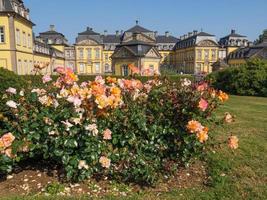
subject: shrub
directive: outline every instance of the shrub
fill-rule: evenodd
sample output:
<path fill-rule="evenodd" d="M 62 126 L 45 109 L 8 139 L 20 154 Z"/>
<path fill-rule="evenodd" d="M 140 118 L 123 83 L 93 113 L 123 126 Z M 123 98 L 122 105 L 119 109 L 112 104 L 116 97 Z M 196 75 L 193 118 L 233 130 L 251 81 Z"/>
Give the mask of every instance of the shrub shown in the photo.
<path fill-rule="evenodd" d="M 0 68 L 0 83 L 1 81 L 0 88 L 0 93 L 2 93 L 3 94 L 5 90 L 9 87 L 19 88 L 18 89 L 28 86 L 26 80 L 22 77 L 17 75 L 13 72 L 3 68 Z"/>
<path fill-rule="evenodd" d="M 229 97 L 224 93 L 210 88 L 206 83 L 192 84 L 190 80 L 184 78 L 178 82 L 173 82 L 163 79 L 156 78 L 143 83 L 136 79 L 124 79 L 95 77 L 95 81 L 77 84 L 77 77 L 68 69 L 59 68 L 60 77 L 51 83 L 50 78 L 46 77 L 45 89 L 33 87 L 31 91 L 24 94 L 16 93 L 8 93 L 3 96 L 7 106 L 3 109 L 3 115 L 0 119 L 0 146 L 2 154 L 0 160 L 2 172 L 9 172 L 13 165 L 23 160 L 37 158 L 51 161 L 63 167 L 68 180 L 81 181 L 93 175 L 106 176 L 116 180 L 131 181 L 146 184 L 153 184 L 161 174 L 169 174 L 182 164 L 187 165 L 192 158 L 203 154 L 209 132 L 208 127 L 213 120 L 212 113 L 217 106 Z"/>
<path fill-rule="evenodd" d="M 267 62 L 263 60 L 250 60 L 245 65 L 238 67 L 230 67 L 226 69 L 221 71 L 215 72 L 207 77 L 212 81 L 212 84 L 215 88 L 226 91 L 226 92 L 237 95 L 260 96 L 267 96 Z"/>

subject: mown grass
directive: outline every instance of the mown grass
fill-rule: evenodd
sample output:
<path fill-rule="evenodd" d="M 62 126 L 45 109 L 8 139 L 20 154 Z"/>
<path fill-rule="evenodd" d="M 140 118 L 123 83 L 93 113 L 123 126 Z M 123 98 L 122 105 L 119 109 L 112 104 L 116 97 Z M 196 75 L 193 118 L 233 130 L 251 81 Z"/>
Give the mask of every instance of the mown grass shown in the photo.
<path fill-rule="evenodd" d="M 207 155 L 208 171 L 210 180 L 207 186 L 196 188 L 181 189 L 159 194 L 151 193 L 145 191 L 138 194 L 134 194 L 130 197 L 116 197 L 108 196 L 102 199 L 110 200 L 117 199 L 128 199 L 132 200 L 143 199 L 149 200 L 164 199 L 168 200 L 187 199 L 201 199 L 206 200 L 210 199 L 214 200 L 229 199 L 229 200 L 248 199 L 254 200 L 261 199 L 267 199 L 267 98 L 253 97 L 247 97 L 231 96 L 230 100 L 217 111 L 217 116 L 221 118 L 226 111 L 236 116 L 236 121 L 226 126 L 217 127 L 214 134 L 213 139 L 222 144 L 215 147 L 214 151 L 209 151 Z M 239 136 L 239 149 L 232 151 L 225 144 L 225 139 L 231 134 Z M 29 200 L 64 199 L 88 199 L 88 197 L 72 197 L 66 198 L 55 196 L 53 197 L 18 197 L 8 198 L 14 200 L 25 199 Z"/>

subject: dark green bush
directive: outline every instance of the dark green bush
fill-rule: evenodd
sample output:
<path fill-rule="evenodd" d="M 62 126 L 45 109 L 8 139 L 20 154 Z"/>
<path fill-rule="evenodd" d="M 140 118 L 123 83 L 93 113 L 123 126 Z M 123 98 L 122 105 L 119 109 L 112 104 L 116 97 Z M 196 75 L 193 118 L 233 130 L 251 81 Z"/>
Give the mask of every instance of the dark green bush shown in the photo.
<path fill-rule="evenodd" d="M 208 79 L 211 80 L 212 85 L 216 88 L 235 95 L 260 96 L 267 96 L 267 60 L 262 60 L 254 59 L 256 60 L 251 60 L 247 62 L 248 63 L 239 67 L 230 67 L 224 70 L 219 71 L 213 73 L 208 76 Z"/>
<path fill-rule="evenodd" d="M 18 89 L 23 88 L 26 86 L 27 86 L 27 81 L 22 77 L 17 75 L 13 72 L 3 68 L 0 68 L 0 93 L 2 93 L 9 87 L 13 87 Z"/>

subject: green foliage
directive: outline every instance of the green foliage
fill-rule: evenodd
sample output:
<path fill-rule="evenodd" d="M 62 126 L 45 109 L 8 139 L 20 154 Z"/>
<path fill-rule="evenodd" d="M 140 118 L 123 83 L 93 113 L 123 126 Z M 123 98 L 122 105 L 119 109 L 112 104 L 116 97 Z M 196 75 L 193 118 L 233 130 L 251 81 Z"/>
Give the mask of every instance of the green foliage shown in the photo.
<path fill-rule="evenodd" d="M 17 75 L 13 72 L 3 68 L 0 68 L 0 93 L 3 94 L 5 90 L 9 87 L 13 87 L 19 89 L 27 86 L 27 81 L 22 77 Z"/>
<path fill-rule="evenodd" d="M 205 126 L 212 122 L 212 112 L 220 103 L 217 93 L 205 84 L 194 85 L 187 79 L 172 81 L 165 79 L 155 79 L 142 83 L 138 80 L 130 79 L 131 80 L 119 79 L 112 83 L 99 77 L 94 81 L 84 86 L 73 84 L 67 84 L 61 85 L 65 77 L 61 77 L 55 82 L 41 85 L 44 90 L 31 91 L 32 87 L 36 89 L 35 83 L 23 96 L 19 94 L 3 94 L 3 103 L 11 100 L 17 102 L 17 108 L 10 108 L 6 106 L 2 109 L 3 116 L 0 120 L 0 137 L 9 132 L 15 136 L 15 140 L 12 144 L 12 155 L 3 152 L 1 163 L 3 172 L 8 172 L 13 164 L 23 160 L 37 158 L 50 161 L 63 167 L 65 171 L 66 179 L 70 181 L 81 181 L 94 175 L 103 176 L 108 176 L 114 180 L 118 180 L 143 184 L 154 184 L 161 175 L 171 173 L 180 165 L 188 165 L 191 159 L 203 154 L 205 143 L 199 139 L 196 131 L 189 133 L 187 126 L 189 121 L 196 120 L 202 124 L 199 128 L 202 132 Z M 199 101 L 204 98 L 209 106 L 202 111 L 199 106 Z M 104 137 L 104 133 L 107 129 L 111 132 L 110 139 Z M 71 98 L 77 98 L 81 101 L 79 105 L 75 105 L 75 102 L 71 102 Z M 57 186 L 52 185 L 49 190 L 53 192 L 58 190 Z M 72 74 L 68 74 L 68 78 L 73 77 Z M 118 100 L 119 104 L 114 103 Z"/>
<path fill-rule="evenodd" d="M 252 60 L 248 61 L 245 65 L 238 67 L 230 67 L 226 69 L 221 71 L 215 72 L 207 77 L 212 81 L 212 85 L 216 88 L 236 95 L 253 96 L 267 96 L 267 61 L 263 60 L 259 60 L 255 59 L 257 60 Z"/>
<path fill-rule="evenodd" d="M 60 194 L 58 193 L 63 192 L 65 187 L 63 186 L 65 185 L 58 183 L 54 182 L 52 183 L 47 185 L 45 189 L 45 192 L 49 194 L 53 195 Z"/>

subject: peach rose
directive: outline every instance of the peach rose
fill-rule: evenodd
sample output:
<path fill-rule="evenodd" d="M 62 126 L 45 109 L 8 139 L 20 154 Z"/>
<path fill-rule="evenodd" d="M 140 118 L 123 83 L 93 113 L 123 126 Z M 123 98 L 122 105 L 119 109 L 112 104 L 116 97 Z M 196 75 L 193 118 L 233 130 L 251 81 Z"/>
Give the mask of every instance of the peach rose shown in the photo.
<path fill-rule="evenodd" d="M 226 111 L 224 118 L 224 122 L 228 123 L 232 123 L 234 120 L 233 116 L 229 113 L 227 112 Z"/>
<path fill-rule="evenodd" d="M 111 140 L 112 138 L 111 134 L 112 136 L 112 133 L 110 129 L 106 129 L 103 133 L 103 139 L 106 140 Z"/>
<path fill-rule="evenodd" d="M 232 149 L 237 149 L 238 148 L 238 144 L 239 140 L 237 137 L 238 136 L 230 136 L 228 139 L 228 146 Z"/>
<path fill-rule="evenodd" d="M 15 138 L 12 133 L 8 133 L 4 135 L 1 137 L 1 139 L 3 143 L 5 148 L 9 147 L 13 144 L 12 143 L 15 139 Z"/>
<path fill-rule="evenodd" d="M 111 164 L 111 160 L 104 156 L 101 156 L 99 160 L 100 163 L 103 168 L 109 168 Z"/>
<path fill-rule="evenodd" d="M 192 120 L 188 122 L 187 127 L 187 129 L 191 132 L 189 133 L 193 133 L 200 132 L 203 128 L 203 126 L 199 122 L 195 120 Z"/>

